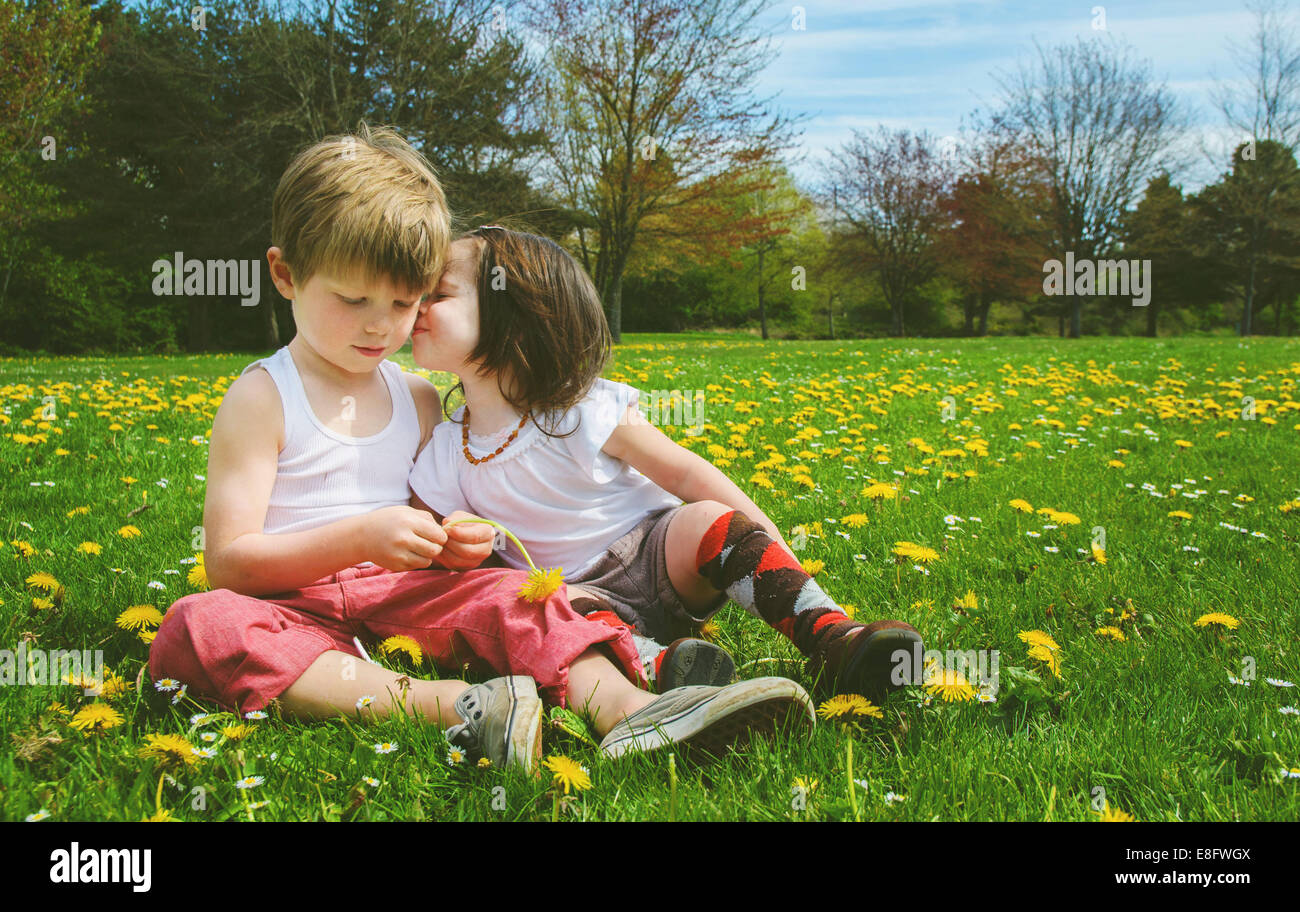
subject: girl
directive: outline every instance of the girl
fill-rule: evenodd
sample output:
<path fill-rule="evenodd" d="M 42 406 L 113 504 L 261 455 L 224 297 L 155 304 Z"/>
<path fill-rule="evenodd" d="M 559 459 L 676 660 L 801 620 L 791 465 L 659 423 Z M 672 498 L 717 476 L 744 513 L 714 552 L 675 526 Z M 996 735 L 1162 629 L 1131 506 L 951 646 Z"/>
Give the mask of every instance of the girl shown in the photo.
<path fill-rule="evenodd" d="M 457 239 L 433 298 L 416 322 L 412 355 L 418 366 L 457 374 L 466 404 L 439 426 L 411 472 L 410 485 L 418 499 L 443 517 L 459 510 L 506 522 L 540 567 L 562 567 L 575 609 L 609 608 L 644 636 L 665 642 L 707 619 L 731 598 L 789 638 L 810 661 L 809 672 L 825 693 L 853 692 L 876 696 L 916 678 L 904 668 L 919 669 L 920 633 L 900 620 L 878 620 L 866 625 L 851 621 L 800 566 L 770 519 L 716 467 L 671 440 L 640 415 L 636 389 L 600 378 L 612 346 L 599 297 L 590 279 L 573 257 L 549 239 L 488 225 Z M 523 562 L 508 550 L 502 558 L 519 568 Z"/>

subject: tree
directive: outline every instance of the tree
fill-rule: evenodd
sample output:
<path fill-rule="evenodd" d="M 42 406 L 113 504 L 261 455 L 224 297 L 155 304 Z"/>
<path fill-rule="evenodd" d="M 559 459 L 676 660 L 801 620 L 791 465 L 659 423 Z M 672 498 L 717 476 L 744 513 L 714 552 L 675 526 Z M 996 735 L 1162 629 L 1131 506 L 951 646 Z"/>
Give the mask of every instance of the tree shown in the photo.
<path fill-rule="evenodd" d="M 782 168 L 772 174 L 770 186 L 761 185 L 748 196 L 748 211 L 761 226 L 760 232 L 746 247 L 755 259 L 755 279 L 756 299 L 762 338 L 769 339 L 765 293 L 774 278 L 782 275 L 796 287 L 805 290 L 809 263 L 791 263 L 788 256 L 780 256 L 783 250 L 788 251 L 788 238 L 796 230 L 804 227 L 812 211 L 811 203 L 795 187 L 787 171 Z"/>
<path fill-rule="evenodd" d="M 1071 251 L 1077 261 L 1109 255 L 1117 243 L 1125 213 L 1136 201 L 1151 176 L 1176 169 L 1173 143 L 1181 129 L 1183 115 L 1166 87 L 1153 85 L 1149 63 L 1134 63 L 1129 50 L 1100 37 L 1046 50 L 1039 45 L 1036 64 L 1022 64 L 1015 74 L 999 78 L 1003 109 L 994 117 L 995 128 L 1014 131 L 1042 163 L 1051 193 L 1052 246 L 1059 257 Z M 1070 295 L 1070 337 L 1080 336 L 1082 298 Z"/>
<path fill-rule="evenodd" d="M 1212 97 L 1230 128 L 1255 139 L 1276 141 L 1294 151 L 1300 141 L 1300 46 L 1294 23 L 1278 0 L 1260 0 L 1246 5 L 1255 17 L 1255 30 L 1248 45 L 1233 47 L 1234 57 L 1247 87 L 1246 95 L 1237 95 L 1229 84 L 1218 83 L 1212 91 Z"/>
<path fill-rule="evenodd" d="M 1145 309 L 1146 336 L 1156 337 L 1159 316 L 1178 307 L 1189 307 L 1195 301 L 1205 301 L 1216 283 L 1202 260 L 1195 253 L 1190 210 L 1179 186 L 1173 184 L 1168 174 L 1160 174 L 1150 182 L 1142 200 L 1125 221 L 1123 257 L 1150 261 L 1151 298 Z"/>
<path fill-rule="evenodd" d="M 827 170 L 828 184 L 835 187 L 835 210 L 847 223 L 852 238 L 843 250 L 862 250 L 867 268 L 876 274 L 883 295 L 891 313 L 891 335 L 900 336 L 905 332 L 907 308 L 913 303 L 918 290 L 936 274 L 938 265 L 935 244 L 947 220 L 941 200 L 948 194 L 952 176 L 948 163 L 936 154 L 930 135 L 890 130 L 881 125 L 873 135 L 854 132 L 854 138 L 833 156 Z"/>
<path fill-rule="evenodd" d="M 561 205 L 574 212 L 579 244 L 607 310 L 612 335 L 620 339 L 622 280 L 633 250 L 645 228 L 659 214 L 659 228 L 720 251 L 735 246 L 737 227 L 718 220 L 728 196 L 749 193 L 764 184 L 762 169 L 789 145 L 791 121 L 770 112 L 767 100 L 753 99 L 752 83 L 771 52 L 753 26 L 766 0 L 708 0 L 684 6 L 675 0 L 533 0 L 533 24 L 551 40 L 547 111 L 555 132 L 549 151 L 550 179 Z"/>
<path fill-rule="evenodd" d="M 1028 150 L 1002 137 L 992 136 L 972 152 L 972 160 L 944 202 L 947 214 L 947 227 L 941 238 L 943 271 L 961 289 L 965 335 L 985 335 L 989 311 L 993 302 L 1025 300 L 1041 291 L 1041 267 L 1047 252 L 1043 213 L 1049 211 L 1050 192 L 1040 179 L 1043 169 Z"/>
<path fill-rule="evenodd" d="M 1275 330 L 1280 332 L 1282 315 L 1295 299 L 1300 258 L 1300 175 L 1294 154 L 1282 143 L 1265 140 L 1256 145 L 1253 157 L 1246 157 L 1247 142 L 1234 150 L 1232 168 L 1218 183 L 1204 188 L 1194 201 L 1198 235 L 1204 239 L 1202 251 L 1211 263 L 1227 271 L 1242 290 L 1243 308 L 1239 328 L 1242 336 L 1252 333 L 1254 314 L 1270 305 L 1275 306 Z"/>

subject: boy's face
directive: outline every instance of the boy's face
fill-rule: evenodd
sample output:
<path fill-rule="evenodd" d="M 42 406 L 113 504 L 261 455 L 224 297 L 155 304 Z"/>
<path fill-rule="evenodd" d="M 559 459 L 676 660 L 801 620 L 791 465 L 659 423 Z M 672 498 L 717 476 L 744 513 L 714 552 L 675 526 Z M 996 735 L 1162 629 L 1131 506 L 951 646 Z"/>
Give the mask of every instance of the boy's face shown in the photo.
<path fill-rule="evenodd" d="M 367 280 L 360 270 L 343 276 L 320 271 L 303 284 L 294 284 L 278 248 L 267 251 L 273 280 L 281 293 L 292 301 L 296 330 L 316 353 L 339 368 L 356 373 L 374 370 L 380 362 L 401 348 L 411 333 L 423 296 L 420 289 L 398 288 L 388 279 Z"/>

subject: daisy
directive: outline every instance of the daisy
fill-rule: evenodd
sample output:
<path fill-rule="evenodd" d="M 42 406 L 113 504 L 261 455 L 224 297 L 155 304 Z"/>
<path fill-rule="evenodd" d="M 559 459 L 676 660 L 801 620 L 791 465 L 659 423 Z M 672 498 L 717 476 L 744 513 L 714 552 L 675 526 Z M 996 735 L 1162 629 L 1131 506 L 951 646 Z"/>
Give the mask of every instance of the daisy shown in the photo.
<path fill-rule="evenodd" d="M 244 790 L 262 785 L 265 780 L 263 776 L 257 775 L 245 777 L 235 782 L 235 787 L 239 789 Z"/>
<path fill-rule="evenodd" d="M 244 715 L 244 719 L 255 720 L 260 720 L 268 718 L 268 714 L 264 711 L 260 710 L 246 712 Z"/>
<path fill-rule="evenodd" d="M 380 784 L 380 780 L 370 776 L 366 776 L 361 780 L 366 784 L 372 787 L 378 787 Z"/>
<path fill-rule="evenodd" d="M 189 723 L 192 726 L 196 726 L 204 723 L 213 717 L 214 714 L 208 713 L 198 713 L 191 716 Z"/>
<path fill-rule="evenodd" d="M 159 590 L 166 590 L 166 585 L 159 581 L 150 581 L 146 584 L 148 588 Z"/>
<path fill-rule="evenodd" d="M 1230 683 L 1241 686 L 1250 686 L 1251 682 L 1237 677 L 1229 673 L 1228 676 Z"/>
<path fill-rule="evenodd" d="M 465 751 L 460 747 L 453 745 L 449 747 L 446 758 L 448 764 L 453 766 L 462 764 L 467 758 Z"/>
<path fill-rule="evenodd" d="M 362 709 L 370 706 L 374 702 L 375 698 L 373 695 L 363 695 L 357 700 L 355 705 L 357 709 Z"/>
<path fill-rule="evenodd" d="M 253 802 L 246 805 L 247 810 L 258 810 L 266 807 L 270 804 L 268 800 L 258 800 L 260 801 Z"/>
<path fill-rule="evenodd" d="M 883 798 L 886 804 L 892 805 L 906 800 L 906 796 L 897 794 L 891 790 L 886 792 Z"/>
<path fill-rule="evenodd" d="M 563 785 L 565 794 L 569 794 L 570 788 L 579 791 L 589 789 L 592 785 L 588 769 L 570 758 L 561 755 L 548 758 L 542 765 L 554 773 L 553 780 L 557 785 Z"/>
<path fill-rule="evenodd" d="M 24 818 L 25 822 L 38 822 L 46 819 L 51 816 L 50 812 L 43 808 L 39 811 L 28 815 Z"/>
<path fill-rule="evenodd" d="M 1293 706 L 1284 706 L 1279 709 L 1279 713 L 1290 715 L 1300 715 L 1300 708 Z"/>
<path fill-rule="evenodd" d="M 374 749 L 377 754 L 388 754 L 393 752 L 397 749 L 397 745 L 392 742 L 382 742 L 374 744 Z"/>
<path fill-rule="evenodd" d="M 178 705 L 182 699 L 186 698 L 187 692 L 187 684 L 182 684 L 173 697 L 171 701 L 172 705 Z"/>
<path fill-rule="evenodd" d="M 1285 680 L 1273 678 L 1265 678 L 1266 682 L 1275 687 L 1294 687 L 1297 686 L 1293 683 Z"/>
<path fill-rule="evenodd" d="M 177 690 L 181 685 L 179 681 L 171 678 L 163 678 L 154 682 L 155 690 L 162 692 L 169 692 Z"/>
<path fill-rule="evenodd" d="M 200 739 L 205 742 L 211 743 L 217 739 L 218 735 L 212 732 L 205 732 L 200 734 Z"/>

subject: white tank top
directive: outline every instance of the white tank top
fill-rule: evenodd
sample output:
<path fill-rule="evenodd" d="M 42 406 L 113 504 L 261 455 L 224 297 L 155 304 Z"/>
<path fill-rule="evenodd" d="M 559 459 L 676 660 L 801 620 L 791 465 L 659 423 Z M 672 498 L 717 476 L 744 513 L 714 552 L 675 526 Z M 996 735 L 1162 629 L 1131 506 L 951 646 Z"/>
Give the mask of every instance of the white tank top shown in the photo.
<path fill-rule="evenodd" d="M 368 437 L 348 437 L 324 427 L 310 407 L 300 376 L 287 346 L 271 356 L 248 365 L 241 374 L 260 366 L 267 370 L 279 391 L 284 419 L 284 446 L 278 455 L 277 472 L 263 527 L 265 534 L 298 532 L 385 507 L 410 503 L 408 479 L 420 441 L 420 425 L 413 398 L 397 363 L 385 360 L 378 366 L 392 401 L 392 417 L 386 428 Z"/>

